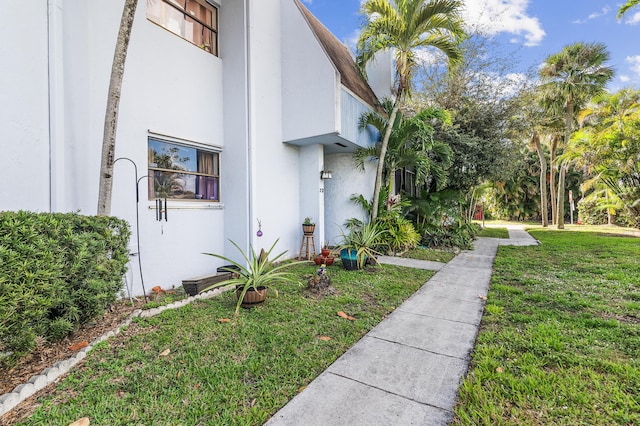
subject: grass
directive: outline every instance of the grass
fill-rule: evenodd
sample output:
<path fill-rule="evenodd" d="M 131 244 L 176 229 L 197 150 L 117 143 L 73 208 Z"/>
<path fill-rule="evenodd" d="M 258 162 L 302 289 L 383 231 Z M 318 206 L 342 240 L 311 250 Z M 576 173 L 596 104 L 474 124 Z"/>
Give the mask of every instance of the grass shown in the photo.
<path fill-rule="evenodd" d="M 497 227 L 483 227 L 478 234 L 478 237 L 498 238 L 502 238 L 509 239 L 509 234 L 507 228 Z"/>
<path fill-rule="evenodd" d="M 443 250 L 433 249 L 422 247 L 417 247 L 417 248 L 410 250 L 402 256 L 405 257 L 415 259 L 447 263 L 455 257 L 457 253 L 447 250 Z"/>
<path fill-rule="evenodd" d="M 596 233 L 544 230 L 533 230 L 532 235 L 543 243 L 532 247 L 500 247 L 495 264 L 491 287 L 469 374 L 461 386 L 459 400 L 455 410 L 457 424 L 491 425 L 510 424 L 545 425 L 640 424 L 640 287 L 637 280 L 640 275 L 640 239 Z"/>
<path fill-rule="evenodd" d="M 39 408 L 21 424 L 68 424 L 82 417 L 89 417 L 92 424 L 126 425 L 131 424 L 216 424 L 243 425 L 263 423 L 390 312 L 429 279 L 433 272 L 390 266 L 371 271 L 345 271 L 336 266 L 327 269 L 337 293 L 320 299 L 305 296 L 306 274 L 314 274 L 316 266 L 298 265 L 291 268 L 302 283 L 278 286 L 279 297 L 269 297 L 265 305 L 251 310 L 242 310 L 238 321 L 218 322 L 223 318 L 233 318 L 235 296 L 231 291 L 217 298 L 193 303 L 180 309 L 166 311 L 155 317 L 136 321 L 122 335 L 97 345 L 83 364 L 60 383 L 52 394 L 38 400 Z M 338 316 L 337 311 L 343 311 L 356 318 L 353 322 Z"/>

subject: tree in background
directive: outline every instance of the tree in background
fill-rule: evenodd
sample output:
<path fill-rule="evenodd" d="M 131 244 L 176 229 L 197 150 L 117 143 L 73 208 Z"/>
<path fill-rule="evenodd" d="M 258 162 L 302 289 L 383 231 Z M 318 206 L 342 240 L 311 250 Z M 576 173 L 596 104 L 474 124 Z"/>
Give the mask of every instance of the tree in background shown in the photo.
<path fill-rule="evenodd" d="M 596 97 L 578 114 L 581 128 L 571 139 L 565 156 L 583 168 L 590 177 L 587 189 L 592 188 L 605 196 L 600 198 L 605 203 L 601 207 L 609 210 L 615 207 L 617 202 L 626 211 L 629 224 L 638 227 L 640 223 L 640 90 L 623 89 L 613 94 L 606 93 Z"/>
<path fill-rule="evenodd" d="M 609 59 L 609 54 L 605 45 L 601 43 L 586 43 L 579 42 L 565 46 L 560 52 L 548 56 L 539 72 L 541 83 L 540 90 L 542 106 L 551 115 L 558 115 L 561 111 L 564 116 L 564 140 L 567 145 L 576 122 L 578 111 L 585 106 L 589 99 L 604 92 L 605 85 L 613 78 L 614 70 L 605 64 Z M 563 161 L 559 166 L 558 188 L 557 195 L 557 229 L 564 229 L 564 213 L 565 179 L 568 163 Z"/>
<path fill-rule="evenodd" d="M 395 99 L 388 122 L 394 123 L 401 103 L 410 93 L 412 88 L 412 78 L 419 61 L 417 52 L 430 48 L 443 53 L 452 64 L 462 57 L 458 47 L 465 35 L 459 13 L 463 2 L 456 0 L 367 0 L 362 4 L 361 11 L 365 18 L 365 24 L 357 44 L 357 64 L 364 74 L 366 64 L 375 58 L 376 53 L 391 49 L 395 56 L 395 77 L 394 90 Z M 380 191 L 386 154 L 392 127 L 388 126 L 382 138 L 373 196 L 372 221 L 377 217 Z"/>
<path fill-rule="evenodd" d="M 518 139 L 523 132 L 529 130 L 514 127 L 521 121 L 518 116 L 517 94 L 526 87 L 528 79 L 514 71 L 517 64 L 513 52 L 503 52 L 491 37 L 482 35 L 481 31 L 477 31 L 460 45 L 464 56 L 455 67 L 449 70 L 432 66 L 424 66 L 416 76 L 416 80 L 422 87 L 421 92 L 416 94 L 410 107 L 417 110 L 427 107 L 438 107 L 448 110 L 452 117 L 452 126 L 436 126 L 435 138 L 448 144 L 454 152 L 453 163 L 450 169 L 448 183 L 445 189 L 456 192 L 461 217 L 471 221 L 481 185 L 488 181 L 496 182 L 504 179 L 518 168 L 521 157 Z M 446 199 L 451 205 L 451 194 L 442 197 L 430 196 L 432 200 Z M 438 188 L 430 187 L 428 192 L 433 193 Z"/>

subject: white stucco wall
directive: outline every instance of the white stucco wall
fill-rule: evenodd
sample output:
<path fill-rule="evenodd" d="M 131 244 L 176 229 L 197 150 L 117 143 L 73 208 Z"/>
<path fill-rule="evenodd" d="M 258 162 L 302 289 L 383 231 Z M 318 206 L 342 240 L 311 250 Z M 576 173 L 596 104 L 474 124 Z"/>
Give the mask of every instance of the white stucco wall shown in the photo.
<path fill-rule="evenodd" d="M 277 251 L 288 250 L 287 257 L 294 256 L 299 243 L 298 234 L 300 220 L 299 205 L 299 148 L 283 144 L 283 115 L 282 111 L 283 91 L 282 24 L 281 6 L 286 2 L 279 0 L 250 0 L 251 9 L 250 44 L 251 124 L 252 134 L 252 198 L 253 202 L 252 211 L 253 216 L 251 237 L 256 248 L 268 248 L 276 239 L 280 239 Z M 263 237 L 256 236 L 258 218 L 262 224 Z"/>
<path fill-rule="evenodd" d="M 0 210 L 22 210 L 49 211 L 49 131 L 48 102 L 48 69 L 47 2 L 18 2 L 2 1 L 0 7 L 0 58 L 2 62 L 0 82 L 0 149 L 3 164 L 0 173 L 3 183 L 0 187 Z M 21 17 L 29 17 L 28 25 Z"/>
<path fill-rule="evenodd" d="M 376 162 L 366 162 L 364 171 L 358 170 L 354 165 L 351 154 L 333 154 L 325 156 L 325 168 L 333 171 L 333 178 L 324 182 L 325 204 L 325 233 L 327 241 L 332 245 L 340 244 L 342 231 L 347 232 L 343 225 L 346 220 L 353 217 L 364 221 L 366 214 L 360 206 L 349 200 L 352 194 L 361 194 L 368 200 L 372 199 L 375 174 Z"/>
<path fill-rule="evenodd" d="M 394 80 L 393 67 L 393 56 L 392 52 L 390 49 L 381 51 L 376 54 L 373 61 L 369 62 L 366 67 L 368 83 L 378 98 L 378 99 L 389 98 L 391 97 L 391 87 Z"/>
<path fill-rule="evenodd" d="M 292 0 L 282 0 L 282 40 L 282 68 L 283 100 L 282 104 L 283 118 L 283 140 L 288 141 L 324 134 L 338 132 L 339 120 L 339 75 L 319 43 L 301 12 Z"/>

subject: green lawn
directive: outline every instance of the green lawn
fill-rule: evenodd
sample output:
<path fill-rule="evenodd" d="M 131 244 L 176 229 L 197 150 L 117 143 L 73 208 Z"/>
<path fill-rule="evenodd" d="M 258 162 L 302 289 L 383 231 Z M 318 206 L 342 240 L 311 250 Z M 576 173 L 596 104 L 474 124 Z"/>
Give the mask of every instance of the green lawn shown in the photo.
<path fill-rule="evenodd" d="M 385 265 L 375 271 L 344 271 L 338 265 L 327 268 L 337 293 L 321 299 L 305 296 L 306 274 L 314 274 L 316 266 L 298 265 L 291 269 L 300 279 L 300 285 L 284 285 L 279 288 L 279 297 L 270 296 L 264 306 L 242 311 L 238 322 L 221 323 L 218 319 L 233 318 L 236 297 L 231 292 L 210 300 L 197 302 L 177 310 L 168 310 L 155 318 L 137 320 L 121 335 L 100 344 L 90 353 L 83 365 L 58 384 L 55 393 L 39 400 L 40 407 L 22 424 L 49 424 L 64 425 L 83 417 L 89 417 L 92 425 L 122 425 L 137 424 L 188 425 L 207 424 L 236 425 L 261 424 L 265 421 L 376 324 L 431 277 L 433 272 Z M 339 310 L 356 318 L 354 322 L 338 316 Z"/>
<path fill-rule="evenodd" d="M 529 231 L 543 245 L 530 247 L 500 247 L 480 333 L 477 340 L 469 373 L 460 390 L 460 399 L 456 407 L 456 424 L 490 425 L 511 424 L 544 425 L 552 424 L 575 425 L 618 424 L 623 425 L 640 424 L 640 239 L 595 233 L 545 230 Z"/>
<path fill-rule="evenodd" d="M 509 234 L 507 228 L 497 227 L 483 227 L 478 234 L 478 237 L 499 238 L 504 238 L 509 239 Z"/>

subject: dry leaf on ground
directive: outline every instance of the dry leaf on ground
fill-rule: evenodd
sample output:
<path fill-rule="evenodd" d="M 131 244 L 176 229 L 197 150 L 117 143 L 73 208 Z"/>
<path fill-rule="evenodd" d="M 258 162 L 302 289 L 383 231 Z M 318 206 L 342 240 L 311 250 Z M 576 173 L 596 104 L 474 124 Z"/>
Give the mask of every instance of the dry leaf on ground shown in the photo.
<path fill-rule="evenodd" d="M 89 418 L 85 417 L 74 422 L 69 424 L 69 426 L 88 426 L 90 425 L 90 421 Z"/>
<path fill-rule="evenodd" d="M 222 318 L 218 319 L 218 322 L 222 323 L 226 323 L 230 322 L 230 319 L 228 318 Z"/>
<path fill-rule="evenodd" d="M 342 311 L 340 311 L 336 314 L 339 316 L 343 318 L 347 319 L 354 322 L 355 318 L 349 315 Z"/>
<path fill-rule="evenodd" d="M 327 336 L 319 336 L 319 339 L 325 341 L 327 341 L 331 340 L 331 337 Z"/>
<path fill-rule="evenodd" d="M 158 355 L 162 356 L 166 356 L 169 355 L 170 351 L 170 349 L 167 349 L 165 350 Z"/>
<path fill-rule="evenodd" d="M 89 343 L 87 341 L 83 341 L 69 346 L 69 350 L 74 351 L 76 351 L 83 348 L 88 346 Z"/>

